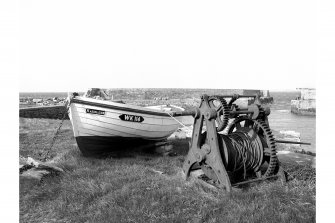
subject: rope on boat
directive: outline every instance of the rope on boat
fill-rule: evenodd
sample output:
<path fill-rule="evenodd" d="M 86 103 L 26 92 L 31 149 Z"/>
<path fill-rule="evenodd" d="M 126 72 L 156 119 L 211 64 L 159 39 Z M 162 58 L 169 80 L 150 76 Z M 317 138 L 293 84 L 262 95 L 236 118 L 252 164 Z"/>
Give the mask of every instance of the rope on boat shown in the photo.
<path fill-rule="evenodd" d="M 166 112 L 168 115 L 181 125 L 191 131 L 192 131 L 194 130 L 186 126 L 181 122 L 174 117 L 168 112 Z"/>

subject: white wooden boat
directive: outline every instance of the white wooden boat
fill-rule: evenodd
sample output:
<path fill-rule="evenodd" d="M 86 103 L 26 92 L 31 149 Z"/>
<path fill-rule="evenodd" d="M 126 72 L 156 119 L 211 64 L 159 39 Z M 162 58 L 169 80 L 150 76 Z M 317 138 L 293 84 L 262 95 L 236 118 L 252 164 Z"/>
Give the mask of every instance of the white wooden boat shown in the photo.
<path fill-rule="evenodd" d="M 156 141 L 164 140 L 174 132 L 181 126 L 180 122 L 186 121 L 181 119 L 177 120 L 169 115 L 169 112 L 184 110 L 176 106 L 157 106 L 143 107 L 121 103 L 111 101 L 107 101 L 78 96 L 69 97 L 70 102 L 69 106 L 69 117 L 71 121 L 75 138 L 79 148 L 84 155 L 92 155 L 96 154 L 144 144 Z M 194 120 L 186 120 L 189 124 Z"/>

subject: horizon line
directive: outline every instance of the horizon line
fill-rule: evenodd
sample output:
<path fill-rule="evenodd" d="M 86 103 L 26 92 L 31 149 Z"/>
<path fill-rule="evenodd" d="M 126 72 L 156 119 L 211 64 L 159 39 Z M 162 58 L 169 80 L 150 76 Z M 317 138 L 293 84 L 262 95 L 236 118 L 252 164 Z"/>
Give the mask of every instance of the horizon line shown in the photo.
<path fill-rule="evenodd" d="M 225 88 L 227 89 L 219 88 L 177 88 L 171 87 L 161 88 L 139 87 L 133 88 L 129 88 L 123 87 L 125 88 L 119 87 L 121 88 L 100 88 L 103 89 L 187 89 L 198 90 L 196 89 L 203 90 L 267 90 L 271 92 L 286 92 L 301 91 L 298 89 L 302 89 L 304 88 L 288 89 L 251 89 L 231 88 L 232 89 Z M 86 92 L 87 90 L 87 89 L 85 90 L 76 91 L 70 90 L 72 91 L 65 90 L 42 91 L 28 91 L 30 90 L 19 91 L 19 93 L 55 93 L 74 92 Z M 311 88 L 314 89 L 316 88 Z"/>

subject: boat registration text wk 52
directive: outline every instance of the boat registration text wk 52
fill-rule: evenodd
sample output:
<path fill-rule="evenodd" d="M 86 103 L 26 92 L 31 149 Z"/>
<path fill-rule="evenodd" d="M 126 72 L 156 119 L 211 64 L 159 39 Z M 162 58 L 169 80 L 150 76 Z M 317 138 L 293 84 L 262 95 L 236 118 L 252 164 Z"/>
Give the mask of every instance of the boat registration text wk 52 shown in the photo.
<path fill-rule="evenodd" d="M 120 119 L 124 121 L 135 122 L 143 122 L 144 120 L 145 119 L 141 116 L 133 115 L 125 114 L 123 114 L 119 116 Z"/>

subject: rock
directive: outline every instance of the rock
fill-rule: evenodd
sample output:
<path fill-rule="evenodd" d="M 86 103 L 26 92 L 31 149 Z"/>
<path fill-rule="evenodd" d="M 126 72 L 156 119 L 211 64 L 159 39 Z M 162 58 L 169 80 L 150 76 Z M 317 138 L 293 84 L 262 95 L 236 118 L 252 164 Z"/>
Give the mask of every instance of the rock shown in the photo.
<path fill-rule="evenodd" d="M 41 170 L 46 170 L 52 172 L 64 172 L 64 170 L 62 168 L 55 166 L 52 164 L 45 163 L 41 163 L 36 169 Z"/>
<path fill-rule="evenodd" d="M 64 172 L 62 168 L 56 167 L 55 165 L 47 163 L 39 162 L 30 157 L 26 159 L 22 157 L 20 157 L 20 162 L 23 163 L 19 165 L 19 168 L 20 178 L 27 179 L 32 179 L 40 181 L 43 176 L 54 173 L 59 173 Z"/>
<path fill-rule="evenodd" d="M 23 157 L 20 156 L 19 159 L 19 164 L 22 165 L 26 165 L 27 163 L 27 159 Z"/>
<path fill-rule="evenodd" d="M 289 163 L 296 163 L 301 165 L 308 164 L 315 168 L 315 157 L 309 155 L 303 154 L 287 151 L 278 151 L 277 155 L 280 162 Z"/>
<path fill-rule="evenodd" d="M 193 128 L 192 126 L 186 127 L 188 126 L 180 128 L 178 130 L 171 135 L 168 139 L 182 139 L 191 138 L 192 136 Z"/>
<path fill-rule="evenodd" d="M 300 134 L 301 133 L 290 130 L 286 131 L 282 130 L 280 132 L 281 135 L 282 133 L 283 137 L 292 138 L 299 138 L 300 140 Z"/>
<path fill-rule="evenodd" d="M 35 168 L 31 168 L 33 169 L 30 169 L 26 171 L 21 174 L 20 173 L 20 178 L 34 179 L 40 181 L 42 177 L 50 173 L 48 172 L 50 171 L 42 170 L 38 170 Z"/>
<path fill-rule="evenodd" d="M 38 162 L 37 162 L 33 159 L 31 157 L 25 158 L 20 156 L 19 161 L 19 171 L 20 175 L 21 173 L 30 169 L 36 166 L 36 167 L 38 166 Z"/>
<path fill-rule="evenodd" d="M 46 164 L 39 164 L 38 167 L 34 167 L 30 166 L 29 168 L 24 168 L 28 166 L 26 165 L 21 168 L 20 169 L 20 178 L 27 179 L 34 179 L 39 181 L 45 176 L 54 173 L 58 173 L 65 172 L 60 168 L 52 165 Z"/>
<path fill-rule="evenodd" d="M 33 159 L 34 158 L 28 157 L 26 161 L 26 164 L 29 165 L 37 167 L 39 166 L 39 162 L 38 162 Z"/>
<path fill-rule="evenodd" d="M 24 172 L 24 171 L 28 171 L 27 170 L 32 168 L 32 166 L 28 165 L 19 165 L 19 172 L 20 174 Z"/>
<path fill-rule="evenodd" d="M 300 142 L 300 134 L 301 133 L 290 130 L 283 130 L 279 132 L 279 140 L 284 140 L 289 141 Z M 280 144 L 280 148 L 284 150 L 289 150 L 293 151 L 297 150 L 301 150 L 301 145 L 299 144 Z"/>

